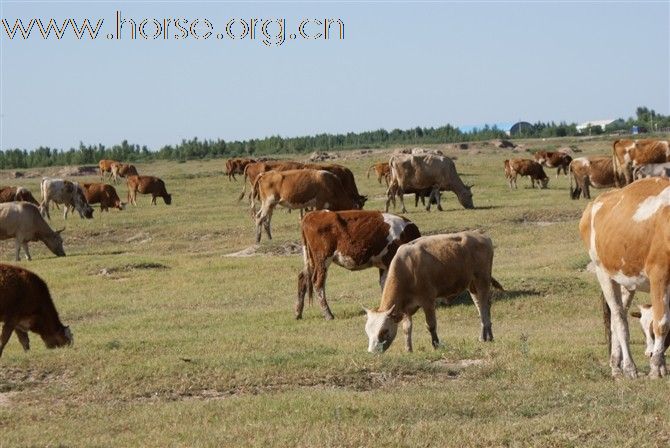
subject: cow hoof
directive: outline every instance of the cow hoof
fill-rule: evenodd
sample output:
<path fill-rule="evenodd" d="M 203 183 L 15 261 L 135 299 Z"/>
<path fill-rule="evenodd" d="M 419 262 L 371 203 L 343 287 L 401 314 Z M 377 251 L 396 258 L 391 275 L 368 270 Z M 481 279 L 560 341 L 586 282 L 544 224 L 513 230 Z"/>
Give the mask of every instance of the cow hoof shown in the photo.
<path fill-rule="evenodd" d="M 296 315 L 295 318 L 297 320 L 302 320 L 302 315 Z"/>
<path fill-rule="evenodd" d="M 334 320 L 335 316 L 330 313 L 329 313 L 324 316 L 326 320 Z"/>

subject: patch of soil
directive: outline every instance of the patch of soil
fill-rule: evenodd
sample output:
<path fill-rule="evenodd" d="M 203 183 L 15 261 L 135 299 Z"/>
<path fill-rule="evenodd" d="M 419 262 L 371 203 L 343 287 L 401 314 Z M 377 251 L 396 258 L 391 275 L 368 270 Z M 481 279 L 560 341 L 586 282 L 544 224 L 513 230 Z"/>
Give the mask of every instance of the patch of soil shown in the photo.
<path fill-rule="evenodd" d="M 107 268 L 103 268 L 95 272 L 95 274 L 103 276 L 111 276 L 114 274 L 121 272 L 128 272 L 136 270 L 142 270 L 155 269 L 159 270 L 168 269 L 170 267 L 160 263 L 150 262 L 145 262 L 143 263 L 136 263 L 128 264 L 120 266 Z"/>
<path fill-rule="evenodd" d="M 523 213 L 520 217 L 510 220 L 515 223 L 521 224 L 543 226 L 547 226 L 558 223 L 577 220 L 581 217 L 582 212 L 578 210 L 536 210 Z"/>
<path fill-rule="evenodd" d="M 0 407 L 8 407 L 12 404 L 11 403 L 12 398 L 18 394 L 18 392 L 0 392 Z"/>
<path fill-rule="evenodd" d="M 250 246 L 240 251 L 224 255 L 227 257 L 247 257 L 259 255 L 264 256 L 287 256 L 291 255 L 302 254 L 302 244 L 295 242 L 288 242 L 278 245 L 258 245 Z"/>

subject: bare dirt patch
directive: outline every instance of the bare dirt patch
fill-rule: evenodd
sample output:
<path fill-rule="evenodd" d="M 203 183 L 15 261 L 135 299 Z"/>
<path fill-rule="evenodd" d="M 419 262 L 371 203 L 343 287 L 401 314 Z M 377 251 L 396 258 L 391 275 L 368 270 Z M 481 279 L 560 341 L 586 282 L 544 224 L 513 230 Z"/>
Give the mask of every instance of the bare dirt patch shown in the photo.
<path fill-rule="evenodd" d="M 247 257 L 259 255 L 262 256 L 288 256 L 302 253 L 302 244 L 295 242 L 287 242 L 277 245 L 258 245 L 250 246 L 240 251 L 224 255 L 227 257 Z"/>
<path fill-rule="evenodd" d="M 523 213 L 521 216 L 513 219 L 511 221 L 518 224 L 542 226 L 549 226 L 558 223 L 573 221 L 578 220 L 581 216 L 582 212 L 579 210 L 535 210 Z"/>

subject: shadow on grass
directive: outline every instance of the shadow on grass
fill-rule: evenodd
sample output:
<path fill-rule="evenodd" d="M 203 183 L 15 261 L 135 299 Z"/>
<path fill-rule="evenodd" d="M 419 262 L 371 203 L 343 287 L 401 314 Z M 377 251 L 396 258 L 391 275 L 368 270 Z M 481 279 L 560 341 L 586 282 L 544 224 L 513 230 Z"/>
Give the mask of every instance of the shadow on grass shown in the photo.
<path fill-rule="evenodd" d="M 493 296 L 493 301 L 514 300 L 518 298 L 530 296 L 539 296 L 543 293 L 534 289 L 516 290 L 509 290 L 501 291 L 492 288 Z M 448 300 L 444 300 L 438 301 L 438 306 L 443 306 L 447 307 L 463 305 L 474 305 L 471 297 L 469 291 L 465 291 Z"/>

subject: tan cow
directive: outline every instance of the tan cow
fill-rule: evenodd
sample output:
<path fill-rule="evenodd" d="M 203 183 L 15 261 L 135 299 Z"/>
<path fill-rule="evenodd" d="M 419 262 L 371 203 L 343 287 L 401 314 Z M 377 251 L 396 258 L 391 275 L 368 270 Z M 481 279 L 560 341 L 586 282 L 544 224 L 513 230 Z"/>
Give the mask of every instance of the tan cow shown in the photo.
<path fill-rule="evenodd" d="M 247 180 L 250 187 L 249 199 L 251 205 L 252 203 L 252 196 L 251 191 L 259 175 L 270 170 L 281 171 L 291 170 L 304 168 L 305 164 L 300 162 L 290 161 L 276 161 L 273 160 L 269 161 L 248 163 L 244 170 L 244 184 L 243 189 L 238 198 L 238 201 L 242 200 L 246 192 Z"/>
<path fill-rule="evenodd" d="M 369 341 L 368 352 L 387 351 L 396 336 L 398 324 L 402 321 L 406 342 L 406 351 L 412 351 L 412 316 L 419 308 L 423 309 L 430 334 L 433 347 L 437 348 L 439 344 L 436 327 L 435 301 L 439 298 L 449 299 L 468 289 L 479 313 L 481 322 L 480 341 L 493 341 L 490 314 L 490 287 L 503 288 L 492 276 L 493 244 L 490 238 L 477 231 L 466 231 L 461 233 L 424 236 L 401 246 L 391 263 L 379 307 L 374 310 L 366 310 L 367 320 L 365 328 Z"/>
<path fill-rule="evenodd" d="M 383 178 L 385 182 L 387 187 L 389 186 L 389 182 L 391 174 L 390 166 L 388 162 L 380 162 L 370 166 L 367 172 L 367 178 L 369 178 L 372 171 L 374 171 L 377 177 L 378 183 L 381 184 Z"/>
<path fill-rule="evenodd" d="M 590 186 L 599 189 L 615 187 L 615 176 L 613 168 L 613 161 L 611 157 L 601 156 L 575 158 L 570 164 L 569 168 L 570 174 L 570 195 L 572 199 L 579 199 L 580 195 L 585 198 L 590 199 Z M 573 191 L 573 179 L 575 183 L 575 187 Z"/>
<path fill-rule="evenodd" d="M 111 177 L 112 171 L 112 165 L 120 162 L 114 160 L 108 159 L 101 159 L 98 164 L 101 180 L 104 181 L 105 176 L 108 172 Z"/>
<path fill-rule="evenodd" d="M 136 196 L 138 192 L 141 194 L 151 194 L 152 196 L 151 205 L 157 205 L 156 200 L 157 197 L 162 197 L 166 205 L 170 205 L 172 196 L 167 193 L 164 181 L 158 177 L 152 176 L 141 176 L 133 175 L 127 177 L 128 195 L 126 200 L 136 206 Z"/>
<path fill-rule="evenodd" d="M 298 276 L 298 297 L 295 308 L 296 319 L 302 318 L 305 294 L 309 291 L 310 301 L 315 287 L 325 318 L 329 320 L 334 318 L 326 299 L 325 287 L 329 264 L 332 262 L 351 271 L 375 267 L 379 269 L 380 285 L 383 290 L 389 265 L 399 246 L 420 236 L 420 232 L 414 223 L 403 217 L 377 211 L 352 210 L 335 212 L 326 210 L 309 212 L 302 220 L 301 227 L 303 246 L 304 269 Z"/>
<path fill-rule="evenodd" d="M 62 325 L 47 286 L 45 282 L 35 274 L 25 269 L 15 266 L 0 264 L 0 322 L 3 322 L 2 330 L 0 334 L 0 357 L 13 331 L 15 333 L 25 352 L 30 349 L 28 331 L 38 333 L 48 349 L 73 344 L 73 337 L 69 327 Z"/>
<path fill-rule="evenodd" d="M 613 376 L 624 374 L 630 377 L 637 377 L 637 368 L 630 354 L 628 322 L 626 312 L 637 290 L 650 292 L 655 340 L 650 363 L 650 377 L 658 377 L 666 374 L 664 342 L 670 327 L 670 180 L 657 178 L 639 180 L 619 190 L 614 190 L 604 193 L 588 205 L 582 216 L 579 226 L 581 237 L 588 251 L 598 280 L 611 314 L 611 351 L 610 364 Z"/>
<path fill-rule="evenodd" d="M 614 170 L 616 174 L 615 180 L 618 187 L 629 184 L 634 181 L 633 171 L 637 166 L 653 163 L 659 163 L 670 162 L 670 141 L 666 140 L 662 140 L 643 139 L 641 140 L 616 140 L 613 144 L 612 154 Z"/>
<path fill-rule="evenodd" d="M 229 181 L 236 180 L 235 174 L 244 174 L 244 169 L 248 164 L 257 162 L 257 159 L 247 158 L 231 158 L 226 161 L 226 171 L 225 173 L 228 177 Z"/>
<path fill-rule="evenodd" d="M 572 160 L 573 160 L 571 156 L 562 152 L 537 151 L 534 154 L 535 161 L 548 168 L 557 168 L 556 176 L 557 180 L 562 170 L 565 175 L 568 175 L 568 168 Z"/>
<path fill-rule="evenodd" d="M 3 187 L 0 187 L 0 203 L 10 202 L 21 201 L 29 202 L 35 205 L 39 206 L 39 204 L 28 189 L 23 187 L 16 187 L 7 186 Z"/>
<path fill-rule="evenodd" d="M 389 163 L 391 170 L 391 185 L 387 192 L 386 211 L 388 211 L 389 205 L 394 196 L 399 196 L 403 214 L 406 210 L 403 197 L 405 190 L 411 189 L 420 190 L 428 188 L 432 189 L 427 209 L 429 211 L 433 197 L 437 203 L 438 210 L 442 210 L 440 194 L 441 190 L 453 191 L 456 195 L 460 204 L 467 209 L 474 208 L 472 197 L 471 186 L 466 186 L 462 181 L 457 172 L 453 161 L 447 157 L 433 154 L 394 154 L 390 159 Z"/>
<path fill-rule="evenodd" d="M 30 203 L 23 202 L 0 203 L 0 240 L 4 240 L 14 238 L 16 243 L 16 248 L 15 257 L 16 261 L 20 261 L 20 250 L 22 247 L 27 260 L 31 260 L 31 257 L 28 246 L 28 242 L 35 241 L 42 241 L 49 249 L 53 253 L 58 256 L 66 256 L 63 247 L 63 242 L 60 234 L 63 229 L 57 231 L 53 231 L 41 215 L 38 207 Z"/>
<path fill-rule="evenodd" d="M 530 176 L 532 188 L 535 188 L 535 183 L 537 180 L 538 187 L 543 189 L 547 188 L 549 180 L 544 171 L 541 165 L 533 160 L 527 159 L 513 159 L 504 161 L 504 172 L 509 184 L 510 189 L 517 189 L 517 176 Z"/>
<path fill-rule="evenodd" d="M 116 162 L 111 165 L 111 172 L 114 183 L 118 182 L 119 178 L 124 178 L 128 176 L 134 175 L 138 175 L 138 172 L 135 166 L 131 164 L 121 163 Z"/>
<path fill-rule="evenodd" d="M 356 209 L 361 207 L 344 190 L 342 183 L 337 176 L 327 171 L 306 169 L 283 171 L 268 171 L 258 176 L 252 192 L 253 197 L 259 197 L 261 204 L 260 210 L 255 214 L 256 232 L 256 242 L 259 243 L 261 239 L 261 227 L 264 227 L 268 238 L 272 239 L 270 226 L 273 210 L 278 205 L 291 209 L 303 209 L 312 207 L 318 210 L 327 209 L 334 211 Z"/>

